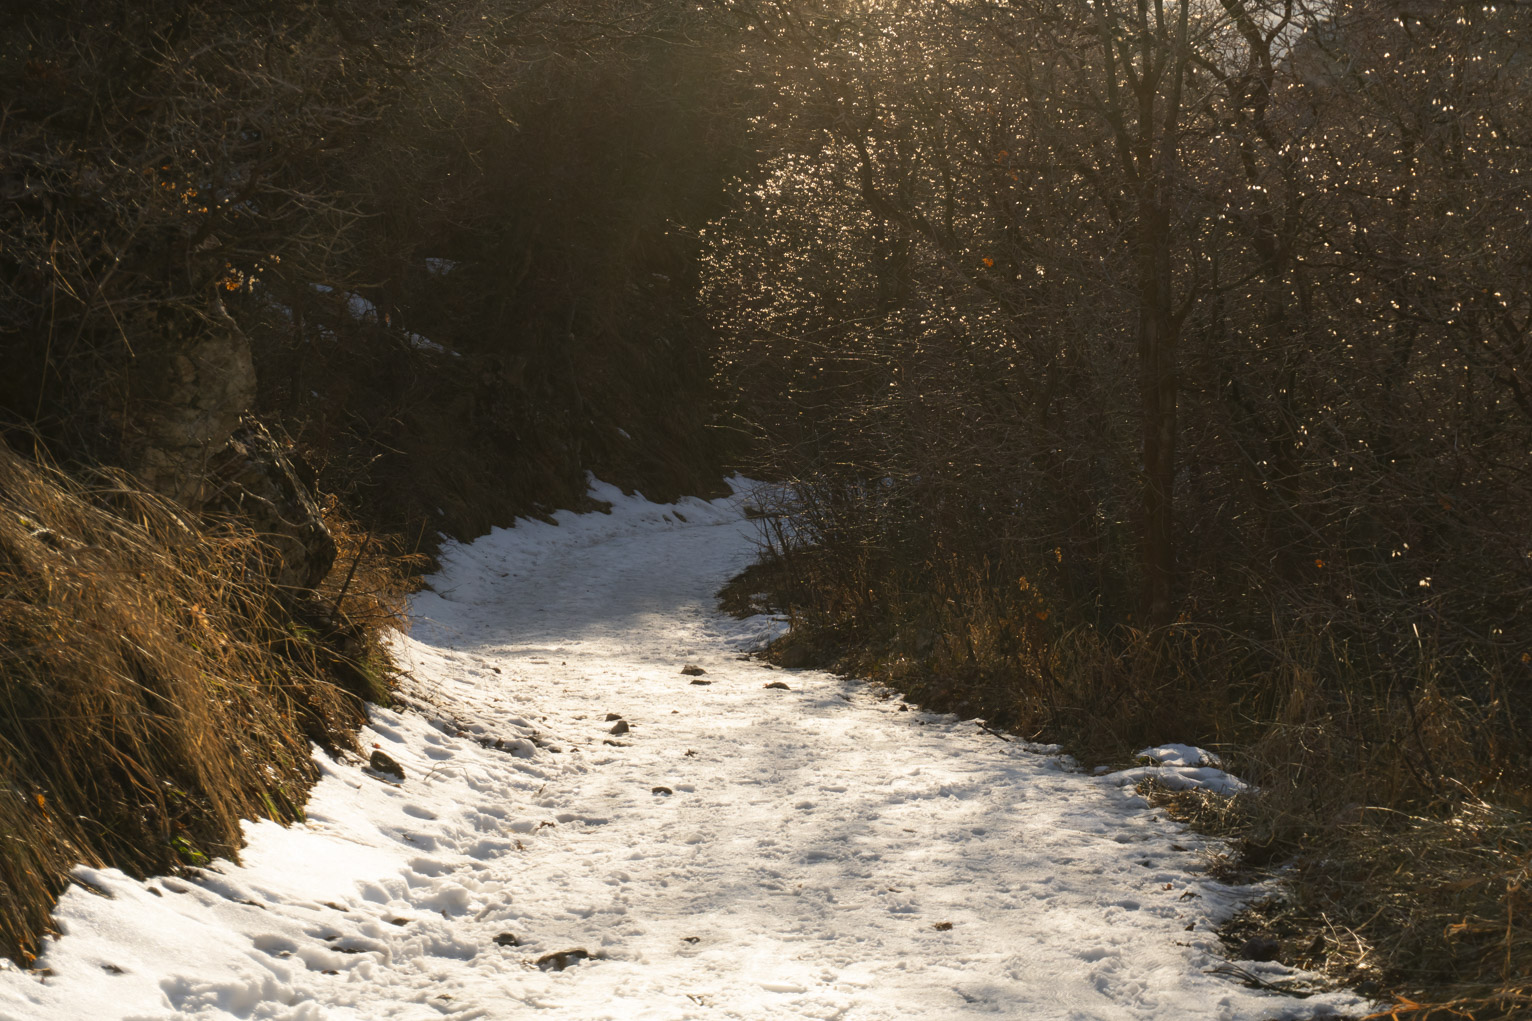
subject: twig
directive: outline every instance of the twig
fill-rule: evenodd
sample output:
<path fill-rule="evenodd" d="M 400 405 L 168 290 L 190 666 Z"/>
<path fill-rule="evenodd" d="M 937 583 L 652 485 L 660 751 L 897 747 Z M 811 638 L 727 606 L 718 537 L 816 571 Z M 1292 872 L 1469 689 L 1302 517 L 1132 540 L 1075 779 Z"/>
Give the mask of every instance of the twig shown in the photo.
<path fill-rule="evenodd" d="M 360 562 L 371 540 L 371 530 L 369 529 L 365 534 L 351 566 L 332 607 L 329 622 L 330 626 L 334 627 L 340 613 L 341 604 L 353 579 Z"/>
<path fill-rule="evenodd" d="M 1208 974 L 1226 975 L 1237 978 L 1246 985 L 1264 990 L 1277 992 L 1300 998 L 1305 998 L 1315 995 L 1319 990 L 1301 987 L 1299 979 L 1289 979 L 1278 982 L 1270 982 L 1250 971 L 1236 965 L 1225 963 L 1207 970 Z"/>
<path fill-rule="evenodd" d="M 1007 743 L 1011 743 L 1014 739 L 999 731 L 993 729 L 983 722 L 979 721 L 974 721 L 981 730 L 993 735 Z"/>

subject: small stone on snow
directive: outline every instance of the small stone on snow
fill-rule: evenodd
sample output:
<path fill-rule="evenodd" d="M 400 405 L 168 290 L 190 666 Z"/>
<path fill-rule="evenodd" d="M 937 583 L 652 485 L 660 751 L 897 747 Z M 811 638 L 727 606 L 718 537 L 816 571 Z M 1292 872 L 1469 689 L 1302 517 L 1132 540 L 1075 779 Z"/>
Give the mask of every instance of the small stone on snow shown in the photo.
<path fill-rule="evenodd" d="M 539 968 L 545 971 L 561 971 L 573 965 L 589 959 L 592 955 L 581 947 L 568 950 L 551 953 L 537 959 L 536 963 Z"/>
<path fill-rule="evenodd" d="M 378 773 L 389 774 L 395 776 L 402 781 L 405 777 L 405 773 L 402 767 L 392 758 L 380 750 L 374 750 L 371 754 L 369 761 L 369 766 Z"/>

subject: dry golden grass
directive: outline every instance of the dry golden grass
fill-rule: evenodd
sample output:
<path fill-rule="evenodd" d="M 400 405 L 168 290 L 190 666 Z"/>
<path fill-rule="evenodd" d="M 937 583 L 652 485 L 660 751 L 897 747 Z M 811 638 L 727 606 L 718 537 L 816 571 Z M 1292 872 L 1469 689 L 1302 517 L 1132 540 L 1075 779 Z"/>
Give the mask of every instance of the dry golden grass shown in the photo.
<path fill-rule="evenodd" d="M 298 606 L 284 600 L 260 572 L 256 537 L 233 522 L 206 528 L 176 507 L 134 488 L 129 478 L 101 472 L 81 481 L 36 465 L 0 445 L 0 842 L 0 952 L 25 963 L 35 955 L 53 903 L 74 864 L 110 865 L 138 875 L 237 854 L 243 818 L 295 820 L 315 777 L 309 741 L 331 748 L 352 746 L 364 695 L 386 694 L 386 665 L 375 645 L 378 626 L 399 623 L 399 587 L 382 550 L 362 558 L 338 613 L 339 580 L 327 580 L 321 600 Z M 350 570 L 360 545 L 343 529 L 338 571 Z"/>

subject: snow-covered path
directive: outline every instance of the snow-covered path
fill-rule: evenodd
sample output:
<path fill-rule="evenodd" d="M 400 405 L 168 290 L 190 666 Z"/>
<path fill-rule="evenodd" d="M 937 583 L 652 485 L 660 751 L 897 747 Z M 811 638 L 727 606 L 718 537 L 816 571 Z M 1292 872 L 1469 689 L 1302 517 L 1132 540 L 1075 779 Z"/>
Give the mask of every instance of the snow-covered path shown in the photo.
<path fill-rule="evenodd" d="M 59 909 L 66 933 L 40 961 L 53 976 L 0 971 L 0 1018 L 547 1019 L 940 1019 L 987 1015 L 1023 1019 L 1307 1019 L 1357 1004 L 1344 998 L 1293 999 L 1252 990 L 1219 973 L 1213 928 L 1242 894 L 1209 881 L 1198 868 L 1203 840 L 1160 818 L 1115 777 L 1086 777 L 1060 759 L 820 672 L 775 671 L 745 656 L 781 625 L 718 616 L 712 593 L 752 556 L 754 531 L 731 500 L 660 507 L 602 488 L 613 514 L 561 515 L 562 526 L 528 523 L 449 550 L 433 588 L 414 601 L 415 633 L 397 645 L 413 676 L 414 711 L 377 711 L 365 740 L 403 765 L 404 781 L 329 759 L 302 827 L 253 826 L 244 866 L 222 865 L 193 879 L 136 880 L 89 869 Z M 1289 976 L 1279 966 L 1244 964 L 1272 982 Z"/>

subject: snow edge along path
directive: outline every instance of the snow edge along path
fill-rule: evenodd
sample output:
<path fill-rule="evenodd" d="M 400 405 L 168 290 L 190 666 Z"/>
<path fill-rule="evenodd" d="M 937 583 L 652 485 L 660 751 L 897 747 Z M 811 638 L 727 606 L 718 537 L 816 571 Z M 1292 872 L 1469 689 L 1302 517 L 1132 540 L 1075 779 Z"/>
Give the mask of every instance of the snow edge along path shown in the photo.
<path fill-rule="evenodd" d="M 1342 993 L 1302 999 L 1250 990 L 1224 974 L 1214 928 L 1255 891 L 1214 883 L 1200 870 L 1198 853 L 1218 846 L 1156 815 L 1132 790 L 1133 771 L 1091 778 L 1053 749 L 1000 740 L 952 717 L 921 712 L 857 683 L 816 671 L 776 671 L 744 655 L 781 631 L 780 621 L 718 615 L 713 593 L 753 557 L 755 528 L 743 520 L 744 484 L 729 499 L 656 505 L 592 481 L 611 513 L 557 514 L 558 525 L 527 521 L 443 551 L 441 571 L 412 603 L 414 635 L 395 639 L 395 654 L 410 673 L 399 710 L 374 709 L 361 738 L 403 766 L 403 779 L 315 753 L 322 772 L 301 825 L 250 824 L 242 865 L 220 862 L 191 876 L 135 881 L 113 870 L 78 869 L 38 972 L 0 970 L 0 1017 L 7 1019 L 411 1019 L 937 1019 L 984 1015 L 1044 1021 L 1307 1019 L 1366 1006 Z M 1147 750 L 1191 781 L 1229 779 L 1183 745 Z M 1240 964 L 1267 983 L 1296 977 L 1280 965 Z"/>

